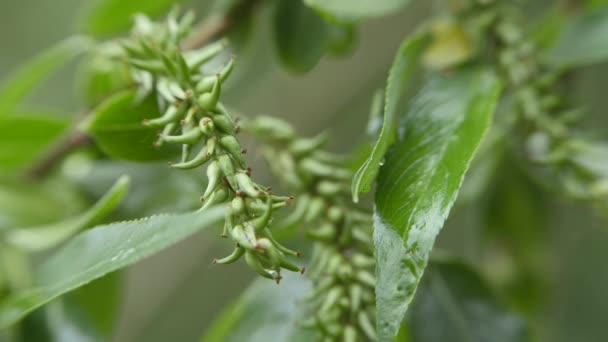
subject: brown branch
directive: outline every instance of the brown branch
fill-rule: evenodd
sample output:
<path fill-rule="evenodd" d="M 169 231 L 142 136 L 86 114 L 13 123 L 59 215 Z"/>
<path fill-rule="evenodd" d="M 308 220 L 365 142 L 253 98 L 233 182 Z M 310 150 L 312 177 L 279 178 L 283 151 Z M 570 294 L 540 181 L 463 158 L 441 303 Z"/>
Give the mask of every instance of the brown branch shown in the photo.
<path fill-rule="evenodd" d="M 59 162 L 76 149 L 89 145 L 92 141 L 90 137 L 86 133 L 78 131 L 74 131 L 63 140 L 56 145 L 38 162 L 31 167 L 26 173 L 28 178 L 36 180 L 41 179 L 48 175 L 55 167 Z"/>

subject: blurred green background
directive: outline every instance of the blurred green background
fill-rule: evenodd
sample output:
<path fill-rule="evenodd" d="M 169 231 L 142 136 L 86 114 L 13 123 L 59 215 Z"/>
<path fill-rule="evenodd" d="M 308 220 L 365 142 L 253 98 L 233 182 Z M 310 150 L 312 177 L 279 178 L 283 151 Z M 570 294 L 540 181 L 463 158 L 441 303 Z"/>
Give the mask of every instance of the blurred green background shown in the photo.
<path fill-rule="evenodd" d="M 547 283 L 529 301 L 542 300 L 540 313 L 533 323 L 539 330 L 539 341 L 608 341 L 608 293 L 608 229 L 602 214 L 580 205 L 560 200 L 553 195 L 536 196 L 539 190 L 534 184 L 519 183 L 522 198 L 530 202 L 510 199 L 503 189 L 513 187 L 509 180 L 518 177 L 505 165 L 507 171 L 500 173 L 500 182 L 493 183 L 488 195 L 473 203 L 457 206 L 439 240 L 439 246 L 453 252 L 486 271 L 490 279 L 495 280 L 514 266 L 505 261 L 501 246 L 516 236 L 524 236 L 531 246 L 543 246 L 530 259 L 539 261 L 538 274 Z M 432 5 L 420 1 L 399 14 L 366 22 L 360 29 L 356 53 L 344 58 L 325 57 L 313 71 L 304 75 L 293 75 L 284 71 L 273 56 L 268 10 L 261 11 L 253 25 L 252 39 L 237 55 L 237 76 L 232 79 L 224 100 L 238 111 L 248 114 L 270 114 L 285 118 L 297 126 L 302 133 L 311 134 L 326 129 L 331 130 L 333 147 L 339 151 L 347 151 L 363 139 L 372 92 L 382 85 L 394 54 L 402 38 L 430 13 Z M 245 288 L 253 277 L 242 264 L 226 267 L 214 267 L 210 261 L 227 253 L 229 246 L 216 237 L 220 231 L 198 235 L 132 267 L 126 272 L 122 305 L 114 341 L 195 341 L 212 322 L 215 316 Z M 26 58 L 76 32 L 79 13 L 88 3 L 75 0 L 36 0 L 8 1 L 0 1 L 0 75 L 6 75 Z M 77 64 L 71 64 L 40 87 L 28 100 L 30 107 L 49 109 L 58 115 L 75 116 L 83 109 L 74 80 L 78 73 Z M 603 112 L 605 87 L 608 71 L 607 65 L 598 65 L 582 71 L 572 78 L 570 88 L 577 100 L 584 104 L 591 114 L 584 123 L 599 136 L 607 136 L 608 122 Z M 107 187 L 121 171 L 129 172 L 135 179 L 131 197 L 162 181 L 155 177 L 147 177 L 140 166 L 123 163 L 105 169 L 101 164 L 83 178 L 91 189 Z M 176 203 L 176 209 L 185 209 L 198 199 L 191 178 L 174 176 L 186 193 Z M 248 156 L 262 182 L 273 182 L 265 174 L 262 160 L 253 153 Z M 185 3 L 200 15 L 208 12 L 208 5 L 202 0 Z M 492 229 L 506 222 L 512 225 L 501 234 L 492 235 Z M 488 252 L 480 247 L 487 237 L 495 248 Z M 127 211 L 126 216 L 144 214 L 135 210 Z M 175 210 L 167 205 L 158 207 L 162 211 Z M 130 199 L 136 202 L 145 200 L 141 196 Z"/>

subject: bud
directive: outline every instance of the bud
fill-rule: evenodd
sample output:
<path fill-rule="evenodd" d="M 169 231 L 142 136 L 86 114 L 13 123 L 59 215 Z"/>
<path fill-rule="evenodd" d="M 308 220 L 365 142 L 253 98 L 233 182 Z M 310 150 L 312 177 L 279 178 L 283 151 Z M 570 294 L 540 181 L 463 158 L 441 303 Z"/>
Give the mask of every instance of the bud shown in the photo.
<path fill-rule="evenodd" d="M 235 132 L 235 127 L 234 123 L 231 118 L 230 118 L 224 114 L 218 114 L 213 116 L 213 120 L 218 129 L 227 134 L 234 134 Z"/>
<path fill-rule="evenodd" d="M 202 147 L 199 153 L 192 159 L 191 160 L 180 163 L 175 164 L 171 164 L 172 169 L 173 168 L 182 169 L 192 169 L 202 165 L 207 162 L 210 158 L 211 155 L 208 152 L 208 151 L 207 147 Z M 184 145 L 187 146 L 191 146 L 189 145 Z"/>
<path fill-rule="evenodd" d="M 214 260 L 214 263 L 223 264 L 230 264 L 235 262 L 245 253 L 245 249 L 241 247 L 236 247 L 232 253 L 228 256 L 224 258 Z"/>
<path fill-rule="evenodd" d="M 179 136 L 168 135 L 162 137 L 164 141 L 171 143 L 194 144 L 199 141 L 202 136 L 201 130 L 197 128 L 193 128 Z"/>
<path fill-rule="evenodd" d="M 220 97 L 221 89 L 221 83 L 220 79 L 218 75 L 214 84 L 210 92 L 203 93 L 198 99 L 198 105 L 203 109 L 207 111 L 212 111 L 216 109 Z"/>
<path fill-rule="evenodd" d="M 211 136 L 215 133 L 214 124 L 214 123 L 212 119 L 208 117 L 203 117 L 199 122 L 199 127 L 202 133 L 206 135 L 207 136 Z"/>
<path fill-rule="evenodd" d="M 240 167 L 244 168 L 246 165 L 242 152 L 242 148 L 240 144 L 236 138 L 232 135 L 225 135 L 219 139 L 219 143 L 234 159 L 238 163 Z"/>
<path fill-rule="evenodd" d="M 259 197 L 259 195 L 260 191 L 256 189 L 256 185 L 255 184 L 247 174 L 240 172 L 238 172 L 235 176 L 236 181 L 238 185 L 238 189 L 246 194 L 250 197 L 255 198 Z"/>

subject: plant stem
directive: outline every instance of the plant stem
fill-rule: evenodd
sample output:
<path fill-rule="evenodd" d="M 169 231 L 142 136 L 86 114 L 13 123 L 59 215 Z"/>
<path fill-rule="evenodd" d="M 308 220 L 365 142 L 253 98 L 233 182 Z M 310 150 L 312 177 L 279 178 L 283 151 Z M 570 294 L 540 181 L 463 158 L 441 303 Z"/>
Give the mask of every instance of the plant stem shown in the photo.
<path fill-rule="evenodd" d="M 36 180 L 43 179 L 54 169 L 56 165 L 72 152 L 77 149 L 88 145 L 93 141 L 86 133 L 78 131 L 74 131 L 62 141 L 51 149 L 50 149 L 48 153 L 28 170 L 26 174 L 28 178 Z"/>

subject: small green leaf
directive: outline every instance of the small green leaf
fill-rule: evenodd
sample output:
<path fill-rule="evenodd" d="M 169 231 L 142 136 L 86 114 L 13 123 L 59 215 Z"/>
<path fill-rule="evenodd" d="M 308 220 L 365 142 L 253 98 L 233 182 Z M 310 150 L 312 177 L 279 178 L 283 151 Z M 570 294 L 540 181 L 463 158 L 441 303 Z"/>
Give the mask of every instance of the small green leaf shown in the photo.
<path fill-rule="evenodd" d="M 466 265 L 456 261 L 433 261 L 429 265 L 413 304 L 410 328 L 412 341 L 423 342 L 454 342 L 458 341 L 479 342 L 487 341 L 500 342 L 522 342 L 531 340 L 527 325 L 522 319 L 501 305 L 486 284 L 476 272 Z"/>
<path fill-rule="evenodd" d="M 83 127 L 85 131 L 92 135 L 96 142 L 103 151 L 114 158 L 136 161 L 149 161 L 166 160 L 180 152 L 175 145 L 165 144 L 161 148 L 157 148 L 153 145 L 157 138 L 157 129 L 147 127 L 142 124 L 144 119 L 151 119 L 160 116 L 156 103 L 151 95 L 140 102 L 136 102 L 137 94 L 135 90 L 126 90 L 112 96 L 98 106 L 91 114 L 89 121 Z"/>
<path fill-rule="evenodd" d="M 225 215 L 225 210 L 222 206 L 211 208 L 204 212 L 173 215 L 165 215 L 104 225 L 82 232 L 35 269 L 33 284 L 30 288 L 12 295 L 0 304 L 0 330 L 13 324 L 33 310 L 62 295 L 105 275 L 134 263 L 172 245 L 205 228 L 218 224 Z"/>
<path fill-rule="evenodd" d="M 304 0 L 304 3 L 317 11 L 323 15 L 338 21 L 347 22 L 388 15 L 397 11 L 407 4 L 410 0 Z"/>
<path fill-rule="evenodd" d="M 393 143 L 396 137 L 398 116 L 397 109 L 400 100 L 412 76 L 418 65 L 419 58 L 428 42 L 427 34 L 420 33 L 406 39 L 402 44 L 395 58 L 388 77 L 384 103 L 384 107 L 383 122 L 381 131 L 377 141 L 370 155 L 357 172 L 352 183 L 352 193 L 354 202 L 358 202 L 358 197 L 360 192 L 369 192 L 379 170 L 388 149 Z"/>
<path fill-rule="evenodd" d="M 140 13 L 151 16 L 157 16 L 168 12 L 175 3 L 181 2 L 184 0 L 155 0 L 135 1 L 113 0 L 95 0 L 87 3 L 83 11 L 84 15 L 81 16 L 80 25 L 85 32 L 96 36 L 105 37 L 114 35 L 128 31 L 132 24 L 134 14 Z"/>
<path fill-rule="evenodd" d="M 26 115 L 12 116 L 0 118 L 0 157 L 0 172 L 8 172 L 18 170 L 30 164 L 44 152 L 54 140 L 61 136 L 67 127 L 67 123 L 65 121 L 41 115 Z"/>
<path fill-rule="evenodd" d="M 545 58 L 552 64 L 556 66 L 575 67 L 579 67 L 605 61 L 608 57 L 608 7 L 604 9 L 581 14 L 567 21 L 554 46 L 550 48 Z"/>
<path fill-rule="evenodd" d="M 329 37 L 330 24 L 326 22 L 314 12 L 302 4 L 301 0 L 277 0 L 274 16 L 274 31 L 277 53 L 280 61 L 284 66 L 292 71 L 302 73 L 311 70 L 319 61 L 327 49 L 329 42 Z"/>
<path fill-rule="evenodd" d="M 376 292 L 378 313 L 377 320 L 379 337 L 382 341 L 392 339 L 397 333 L 401 322 L 424 271 L 431 249 L 456 197 L 470 162 L 488 127 L 499 95 L 500 85 L 493 75 L 483 72 L 461 71 L 448 76 L 433 75 L 414 100 L 402 123 L 403 132 L 389 154 L 378 178 L 378 187 L 375 199 L 374 239 L 377 264 L 376 268 L 377 284 Z"/>
<path fill-rule="evenodd" d="M 2 85 L 0 88 L 0 117 L 8 114 L 12 114 L 19 103 L 38 85 L 53 72 L 77 56 L 86 51 L 94 44 L 89 38 L 81 36 L 75 36 L 66 39 L 54 46 L 44 51 L 24 64 L 17 70 L 2 81 Z"/>
<path fill-rule="evenodd" d="M 127 193 L 129 182 L 128 177 L 120 177 L 108 192 L 92 207 L 80 215 L 57 223 L 31 227 L 11 229 L 4 238 L 6 242 L 20 249 L 32 251 L 38 251 L 50 248 L 62 242 L 77 232 L 97 223 L 118 206 Z"/>
<path fill-rule="evenodd" d="M 262 280 L 255 281 L 240 298 L 236 301 L 224 312 L 201 340 L 206 342 L 243 341 L 253 342 L 280 341 L 291 341 L 296 342 L 313 341 L 315 336 L 314 331 L 299 327 L 298 323 L 305 319 L 302 308 L 305 295 L 312 291 L 310 282 L 304 277 L 298 274 L 289 273 L 285 275 L 280 285 Z"/>

